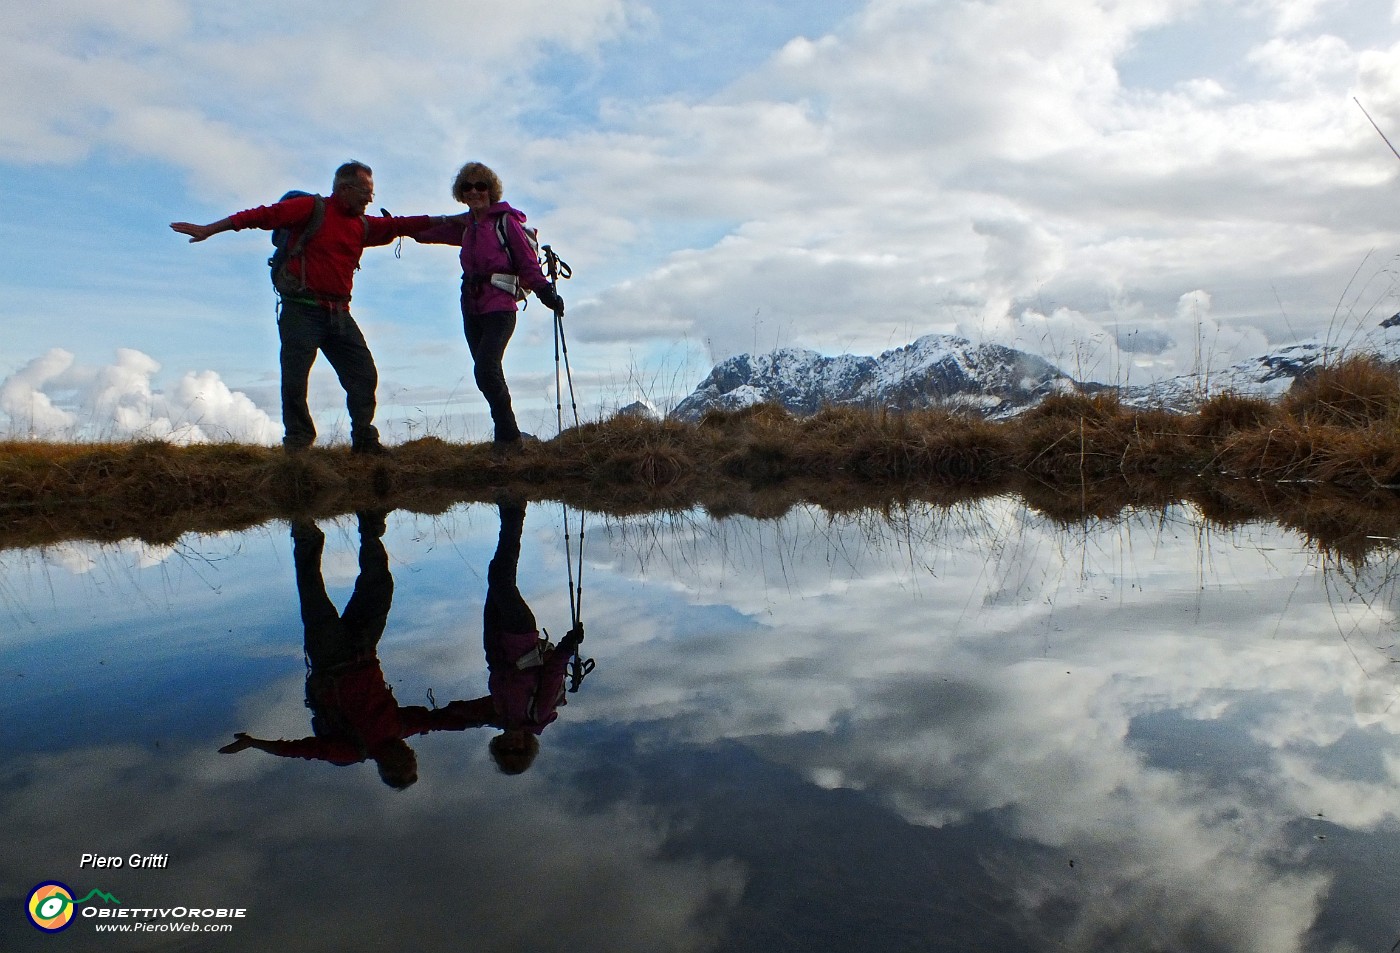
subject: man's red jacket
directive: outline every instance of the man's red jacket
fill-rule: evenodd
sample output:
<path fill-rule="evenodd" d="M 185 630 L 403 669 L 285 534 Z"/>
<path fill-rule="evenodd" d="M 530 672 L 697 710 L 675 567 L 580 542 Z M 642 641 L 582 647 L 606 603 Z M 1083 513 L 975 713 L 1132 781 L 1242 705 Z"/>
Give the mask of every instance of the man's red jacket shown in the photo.
<path fill-rule="evenodd" d="M 325 198 L 323 223 L 307 244 L 301 257 L 288 262 L 287 269 L 293 275 L 304 275 L 308 293 L 349 300 L 355 275 L 364 247 L 387 245 L 400 236 L 411 236 L 431 226 L 435 220 L 432 216 L 368 216 L 350 215 L 333 196 Z M 285 227 L 294 229 L 290 241 L 295 242 L 300 227 L 310 219 L 315 203 L 314 196 L 299 196 L 268 206 L 262 206 L 236 213 L 229 217 L 235 229 L 256 228 L 268 230 Z"/>

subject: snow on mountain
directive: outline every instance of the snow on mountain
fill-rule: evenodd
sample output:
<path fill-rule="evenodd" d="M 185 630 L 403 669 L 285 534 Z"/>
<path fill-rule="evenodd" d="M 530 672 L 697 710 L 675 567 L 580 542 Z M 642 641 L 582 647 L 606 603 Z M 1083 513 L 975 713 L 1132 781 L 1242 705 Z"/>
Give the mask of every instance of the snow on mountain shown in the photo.
<path fill-rule="evenodd" d="M 664 416 L 651 400 L 644 398 L 640 398 L 616 410 L 616 416 L 627 417 L 634 417 L 649 420 L 660 420 Z"/>
<path fill-rule="evenodd" d="M 1245 360 L 1218 371 L 1181 376 L 1121 389 L 1124 403 L 1135 408 L 1159 407 L 1187 412 L 1206 398 L 1227 392 L 1266 397 L 1277 397 L 1287 391 L 1298 378 L 1305 377 L 1324 366 L 1349 356 L 1370 355 L 1388 363 L 1400 365 L 1400 328 L 1377 327 L 1342 339 L 1316 338 L 1281 346 L 1272 352 Z"/>
<path fill-rule="evenodd" d="M 697 421 L 706 411 L 717 409 L 733 410 L 763 402 L 777 402 L 796 414 L 812 414 L 826 405 L 902 409 L 965 403 L 983 413 L 1034 402 L 1054 390 L 1080 386 L 1051 363 L 1030 354 L 995 344 L 974 345 L 968 339 L 951 335 L 929 335 L 875 357 L 851 355 L 827 357 L 808 350 L 785 348 L 761 356 L 737 355 L 718 364 L 701 384 L 671 412 L 674 418 Z"/>
<path fill-rule="evenodd" d="M 802 416 L 827 406 L 914 409 L 935 406 L 953 407 L 990 417 L 1012 416 L 1057 391 L 1079 389 L 1098 392 L 1113 385 L 1078 381 L 1040 357 L 997 344 L 974 344 L 960 336 L 933 334 L 875 357 L 848 355 L 828 357 L 809 350 L 786 348 L 762 355 L 741 354 L 719 363 L 699 386 L 670 413 L 673 418 L 694 421 L 710 410 L 733 410 L 764 402 L 775 402 Z M 1342 340 L 1322 338 L 1294 343 L 1215 372 L 1192 374 L 1119 389 L 1126 405 L 1188 411 L 1206 397 L 1226 391 L 1272 397 L 1287 391 L 1294 380 L 1344 356 L 1366 354 L 1400 365 L 1400 327 L 1375 327 Z"/>

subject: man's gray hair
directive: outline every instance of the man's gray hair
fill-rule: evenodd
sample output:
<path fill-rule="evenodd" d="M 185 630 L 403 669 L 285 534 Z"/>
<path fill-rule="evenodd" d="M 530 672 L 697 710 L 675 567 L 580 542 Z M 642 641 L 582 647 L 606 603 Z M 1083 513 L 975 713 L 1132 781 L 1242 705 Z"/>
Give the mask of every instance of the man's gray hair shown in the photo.
<path fill-rule="evenodd" d="M 354 160 L 350 160 L 339 166 L 335 172 L 333 180 L 333 189 L 339 187 L 343 184 L 352 184 L 356 182 L 361 173 L 373 176 L 372 169 L 364 163 Z"/>

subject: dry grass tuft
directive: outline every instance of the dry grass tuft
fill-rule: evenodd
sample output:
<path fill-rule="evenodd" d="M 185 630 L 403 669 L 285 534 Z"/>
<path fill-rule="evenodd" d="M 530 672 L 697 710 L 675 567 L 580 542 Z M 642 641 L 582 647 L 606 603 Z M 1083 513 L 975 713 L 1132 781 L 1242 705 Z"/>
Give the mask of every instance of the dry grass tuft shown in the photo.
<path fill-rule="evenodd" d="M 1375 424 L 1397 425 L 1397 414 L 1400 410 L 1400 377 L 1394 367 L 1371 357 L 1353 357 L 1318 371 L 1310 377 L 1299 379 L 1281 401 L 1281 412 L 1304 425 L 1315 424 L 1349 428 L 1363 428 Z"/>
<path fill-rule="evenodd" d="M 1192 432 L 1203 437 L 1218 438 L 1234 432 L 1252 430 L 1272 425 L 1281 417 L 1282 411 L 1278 404 L 1265 399 L 1227 392 L 1210 397 L 1199 406 L 1195 415 L 1186 419 L 1193 422 Z"/>

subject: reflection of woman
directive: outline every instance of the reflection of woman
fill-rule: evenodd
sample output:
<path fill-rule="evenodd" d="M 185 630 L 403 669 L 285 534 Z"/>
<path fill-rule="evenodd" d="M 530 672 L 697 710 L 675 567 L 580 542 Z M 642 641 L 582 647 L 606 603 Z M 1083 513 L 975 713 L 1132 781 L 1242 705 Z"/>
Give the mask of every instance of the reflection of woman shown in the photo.
<path fill-rule="evenodd" d="M 383 513 L 360 513 L 359 572 L 352 595 L 343 612 L 338 613 L 326 592 L 320 565 L 326 536 L 313 523 L 292 523 L 294 565 L 304 631 L 304 645 L 309 667 L 306 683 L 306 706 L 312 710 L 312 736 L 297 740 L 264 740 L 240 732 L 221 752 L 234 753 L 251 747 L 275 755 L 327 761 L 341 766 L 373 759 L 385 784 L 401 790 L 417 781 L 416 755 L 404 739 L 409 735 L 444 729 L 459 730 L 472 725 L 453 704 L 434 711 L 422 706 L 399 706 L 383 674 L 376 647 L 385 628 L 393 594 L 393 582 L 381 537 L 386 527 Z"/>
<path fill-rule="evenodd" d="M 540 269 L 538 258 L 524 232 L 525 215 L 502 200 L 502 182 L 492 170 L 479 162 L 469 162 L 459 170 L 452 188 L 454 199 L 468 206 L 469 212 L 414 235 L 416 242 L 459 245 L 462 270 L 461 304 L 465 335 L 474 365 L 474 378 L 490 409 L 494 427 L 494 444 L 499 451 L 519 448 L 523 436 L 516 421 L 502 366 L 504 352 L 516 326 L 517 288 L 532 290 L 546 307 L 561 314 L 565 306 Z"/>
<path fill-rule="evenodd" d="M 565 703 L 564 681 L 570 659 L 582 638 L 581 629 L 571 630 L 556 648 L 540 635 L 534 615 L 522 597 L 517 584 L 517 571 L 525 513 L 525 504 L 506 501 L 499 503 L 500 529 L 497 548 L 488 568 L 488 587 L 483 614 L 483 634 L 492 711 L 490 723 L 503 730 L 490 744 L 490 752 L 503 773 L 517 774 L 529 769 L 539 749 L 538 735 L 557 718 L 557 707 Z"/>

